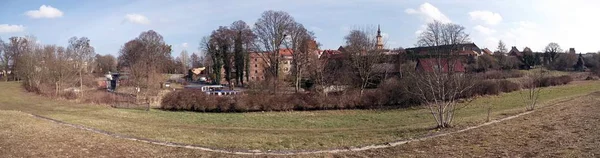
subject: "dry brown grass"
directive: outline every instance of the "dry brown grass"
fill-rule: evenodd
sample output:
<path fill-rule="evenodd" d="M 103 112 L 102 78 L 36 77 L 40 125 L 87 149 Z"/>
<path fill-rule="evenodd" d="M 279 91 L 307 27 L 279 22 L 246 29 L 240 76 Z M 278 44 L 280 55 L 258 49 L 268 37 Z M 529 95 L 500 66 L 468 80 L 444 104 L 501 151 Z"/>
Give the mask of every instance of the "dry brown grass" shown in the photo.
<path fill-rule="evenodd" d="M 45 120 L 37 119 L 31 116 L 21 112 L 0 110 L 0 139 L 0 153 L 1 157 L 229 157 L 234 156 L 195 150 L 185 149 L 155 145 L 139 142 L 119 139 L 53 123 Z"/>
<path fill-rule="evenodd" d="M 573 99 L 572 100 L 541 109 L 529 115 L 497 124 L 462 133 L 399 146 L 390 148 L 360 152 L 343 153 L 339 154 L 319 155 L 323 156 L 346 157 L 596 157 L 600 155 L 600 94 L 599 92 Z"/>

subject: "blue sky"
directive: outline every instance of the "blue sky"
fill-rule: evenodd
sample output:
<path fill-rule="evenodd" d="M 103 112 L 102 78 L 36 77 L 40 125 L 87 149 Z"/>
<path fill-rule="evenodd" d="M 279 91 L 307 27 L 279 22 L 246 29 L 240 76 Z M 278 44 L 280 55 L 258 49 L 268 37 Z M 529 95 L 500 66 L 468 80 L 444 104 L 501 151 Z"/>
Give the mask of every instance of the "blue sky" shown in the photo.
<path fill-rule="evenodd" d="M 579 52 L 597 52 L 600 48 L 600 44 L 596 38 L 600 36 L 600 32 L 596 27 L 600 26 L 600 21 L 596 19 L 600 12 L 595 8 L 600 7 L 600 2 L 589 0 L 442 0 L 435 1 L 397 0 L 257 0 L 250 1 L 242 0 L 138 0 L 105 0 L 101 1 L 71 0 L 1 0 L 0 5 L 0 36 L 5 41 L 12 36 L 35 35 L 41 43 L 66 46 L 68 38 L 75 36 L 84 36 L 90 38 L 97 54 L 110 54 L 117 55 L 120 48 L 124 43 L 138 36 L 141 32 L 152 29 L 163 35 L 167 43 L 173 45 L 175 57 L 184 49 L 190 52 L 198 52 L 199 41 L 219 26 L 229 26 L 233 21 L 242 20 L 252 25 L 264 10 L 277 10 L 286 11 L 307 28 L 315 33 L 318 42 L 322 44 L 322 49 L 335 49 L 344 43 L 343 38 L 351 28 L 380 25 L 388 48 L 415 46 L 418 31 L 422 30 L 425 24 L 434 20 L 456 23 L 465 26 L 473 42 L 483 48 L 488 47 L 495 51 L 499 39 L 504 41 L 509 46 L 516 46 L 521 49 L 527 46 L 536 51 L 542 51 L 549 42 L 556 42 L 566 49 L 573 47 Z"/>

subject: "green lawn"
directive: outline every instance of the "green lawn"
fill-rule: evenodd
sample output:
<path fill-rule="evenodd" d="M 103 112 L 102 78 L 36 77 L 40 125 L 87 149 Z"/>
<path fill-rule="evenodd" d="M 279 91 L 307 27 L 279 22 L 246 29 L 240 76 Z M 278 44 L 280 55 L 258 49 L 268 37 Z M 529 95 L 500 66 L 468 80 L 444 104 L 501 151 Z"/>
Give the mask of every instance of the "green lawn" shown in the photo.
<path fill-rule="evenodd" d="M 172 112 L 157 110 L 146 111 L 138 110 L 116 109 L 104 106 L 79 104 L 62 100 L 53 100 L 43 97 L 23 92 L 17 82 L 1 82 L 0 87 L 0 110 L 17 110 L 96 128 L 117 133 L 153 139 L 221 148 L 242 149 L 277 150 L 302 149 L 320 149 L 373 144 L 419 136 L 433 131 L 427 130 L 435 125 L 428 111 L 421 108 L 394 110 L 343 110 L 296 112 L 219 113 Z M 492 118 L 498 118 L 524 111 L 525 100 L 518 91 L 497 96 L 483 97 L 475 100 L 464 109 L 458 112 L 455 124 L 459 127 L 480 123 L 486 120 L 485 105 L 492 105 L 493 109 Z M 543 103 L 550 103 L 593 92 L 600 88 L 600 82 L 582 82 L 565 86 L 545 88 L 540 99 Z"/>

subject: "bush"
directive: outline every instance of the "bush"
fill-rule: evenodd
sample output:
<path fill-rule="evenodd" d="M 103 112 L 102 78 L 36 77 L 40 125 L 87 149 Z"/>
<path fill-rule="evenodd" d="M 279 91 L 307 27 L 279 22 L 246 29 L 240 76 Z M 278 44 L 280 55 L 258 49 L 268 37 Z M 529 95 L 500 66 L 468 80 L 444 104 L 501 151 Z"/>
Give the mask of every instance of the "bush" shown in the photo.
<path fill-rule="evenodd" d="M 500 91 L 506 93 L 515 91 L 520 90 L 520 85 L 516 83 L 512 82 L 508 80 L 501 80 L 497 82 Z"/>
<path fill-rule="evenodd" d="M 490 95 L 496 95 L 500 93 L 500 89 L 497 83 L 493 81 L 487 80 L 483 80 L 476 83 L 471 90 L 471 91 L 467 97 L 477 96 Z"/>
<path fill-rule="evenodd" d="M 521 71 L 515 70 L 509 70 L 501 71 L 496 70 L 492 71 L 488 71 L 484 73 L 483 78 L 484 79 L 503 79 L 514 78 L 518 78 L 524 76 L 524 75 Z"/>
<path fill-rule="evenodd" d="M 571 76 L 567 75 L 562 75 L 564 76 L 559 76 L 545 77 L 541 78 L 537 83 L 538 87 L 546 87 L 553 86 L 564 85 L 569 83 L 573 81 L 573 79 Z"/>

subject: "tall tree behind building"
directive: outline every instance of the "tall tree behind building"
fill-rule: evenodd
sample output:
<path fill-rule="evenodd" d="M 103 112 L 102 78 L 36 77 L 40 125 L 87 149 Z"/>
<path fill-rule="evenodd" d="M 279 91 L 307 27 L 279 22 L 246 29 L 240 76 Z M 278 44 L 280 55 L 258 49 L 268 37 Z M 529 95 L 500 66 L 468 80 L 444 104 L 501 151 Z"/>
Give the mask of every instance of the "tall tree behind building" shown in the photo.
<path fill-rule="evenodd" d="M 263 61 L 266 63 L 266 69 L 267 77 L 272 83 L 273 88 L 273 92 L 276 93 L 278 86 L 279 75 L 280 49 L 285 39 L 289 29 L 296 23 L 293 17 L 286 12 L 269 10 L 262 13 L 261 17 L 256 21 L 253 31 L 257 38 L 256 44 L 255 48 L 259 51 L 265 53 L 258 53 Z"/>
<path fill-rule="evenodd" d="M 165 70 L 165 63 L 170 59 L 171 51 L 171 45 L 167 45 L 164 41 L 162 36 L 153 30 L 148 30 L 150 31 L 143 32 L 136 38 L 127 42 L 121 49 L 119 53 L 119 67 L 129 67 L 131 76 L 134 82 L 134 85 L 141 88 L 150 89 L 157 88 L 162 78 L 161 72 Z"/>

